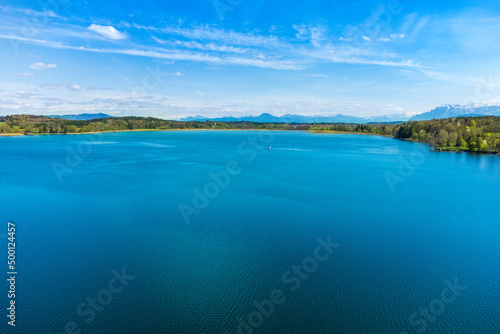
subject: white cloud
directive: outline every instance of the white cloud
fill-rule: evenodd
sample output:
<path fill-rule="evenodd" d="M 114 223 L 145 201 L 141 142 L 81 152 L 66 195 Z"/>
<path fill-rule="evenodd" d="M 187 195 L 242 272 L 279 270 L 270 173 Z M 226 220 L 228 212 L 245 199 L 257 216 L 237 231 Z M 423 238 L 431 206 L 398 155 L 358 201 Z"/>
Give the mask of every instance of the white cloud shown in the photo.
<path fill-rule="evenodd" d="M 177 73 L 171 73 L 171 75 L 176 76 L 183 76 L 185 75 L 180 72 L 175 72 Z"/>
<path fill-rule="evenodd" d="M 113 90 L 109 88 L 95 87 L 83 87 L 77 84 L 71 84 L 73 85 L 67 84 L 43 84 L 39 87 L 47 90 L 66 89 L 72 91 L 106 91 Z"/>
<path fill-rule="evenodd" d="M 130 28 L 131 26 L 131 24 L 127 22 L 123 21 L 120 21 L 119 27 L 120 26 L 124 26 L 122 27 Z"/>
<path fill-rule="evenodd" d="M 68 86 L 69 85 L 61 84 L 45 84 L 40 86 L 43 89 L 54 89 L 67 88 Z"/>
<path fill-rule="evenodd" d="M 35 99 L 39 96 L 41 96 L 41 94 L 37 94 L 25 92 L 26 91 L 22 90 L 15 94 L 12 94 L 12 96 L 16 98 L 31 99 Z"/>
<path fill-rule="evenodd" d="M 236 57 L 218 57 L 200 53 L 176 51 L 159 49 L 159 51 L 130 49 L 95 49 L 77 48 L 80 50 L 105 53 L 112 53 L 147 57 L 174 60 L 195 61 L 223 65 L 233 65 L 250 66 L 264 68 L 268 68 L 280 70 L 296 70 L 304 68 L 297 61 L 285 60 L 275 60 L 267 61 L 259 59 Z"/>
<path fill-rule="evenodd" d="M 245 53 L 249 51 L 249 49 L 236 47 L 225 45 L 218 45 L 212 42 L 210 43 L 201 43 L 194 41 L 179 41 L 181 40 L 168 41 L 160 39 L 154 36 L 150 37 L 159 44 L 166 45 L 170 45 L 176 47 L 182 47 L 190 49 L 194 49 L 206 51 L 210 51 L 232 53 Z"/>
<path fill-rule="evenodd" d="M 301 53 L 308 58 L 313 59 L 318 59 L 327 60 L 335 63 L 354 64 L 377 65 L 382 66 L 405 67 L 422 67 L 418 64 L 411 60 L 394 60 L 398 56 L 392 53 L 376 52 L 378 51 L 346 45 L 344 46 L 339 46 L 328 44 L 323 47 L 310 50 L 305 50 Z"/>
<path fill-rule="evenodd" d="M 421 18 L 414 28 L 411 33 L 412 33 L 413 37 L 414 37 L 419 34 L 419 33 L 427 24 L 430 18 L 431 17 L 428 16 Z M 482 33 L 484 31 L 483 29 Z"/>
<path fill-rule="evenodd" d="M 216 28 L 205 25 L 201 25 L 190 28 L 170 27 L 158 28 L 150 26 L 144 26 L 135 24 L 131 24 L 134 28 L 142 30 L 161 32 L 167 34 L 173 34 L 196 40 L 203 40 L 220 41 L 228 44 L 252 46 L 266 46 L 271 47 L 282 46 L 286 45 L 280 41 L 276 36 L 268 36 L 258 35 L 251 33 L 243 33 Z"/>
<path fill-rule="evenodd" d="M 382 37 L 377 40 L 383 42 L 388 42 L 394 39 L 402 39 L 406 37 L 406 35 L 404 34 L 391 34 L 390 33 L 389 38 L 385 37 Z"/>
<path fill-rule="evenodd" d="M 323 74 L 304 74 L 304 76 L 313 77 L 321 77 L 326 78 L 330 76 Z"/>
<path fill-rule="evenodd" d="M 38 63 L 34 63 L 29 66 L 29 68 L 37 70 L 53 69 L 58 67 L 57 66 L 56 64 L 47 64 L 40 62 Z"/>
<path fill-rule="evenodd" d="M 474 78 L 466 78 L 455 75 L 452 75 L 444 73 L 428 70 L 421 68 L 416 70 L 423 74 L 432 79 L 436 80 L 449 82 L 454 83 L 459 83 L 463 85 L 466 85 L 471 86 L 476 85 L 480 83 L 480 79 Z"/>
<path fill-rule="evenodd" d="M 319 46 L 322 42 L 326 40 L 325 34 L 326 28 L 322 26 L 311 26 L 303 24 L 301 25 L 293 25 L 293 28 L 297 31 L 296 38 L 302 40 L 309 40 L 310 43 L 315 46 Z"/>
<path fill-rule="evenodd" d="M 302 64 L 310 61 L 304 60 L 282 60 L 278 59 L 272 60 L 265 60 L 252 58 L 215 56 L 205 53 L 194 52 L 178 50 L 170 50 L 158 48 L 142 50 L 134 49 L 118 49 L 96 48 L 91 48 L 80 46 L 75 46 L 65 45 L 59 42 L 46 41 L 46 40 L 31 39 L 14 35 L 0 35 L 0 39 L 18 40 L 30 43 L 58 49 L 66 49 L 99 53 L 120 54 L 171 60 L 204 62 L 219 65 L 236 65 L 249 66 L 282 70 L 297 70 L 305 68 Z"/>
<path fill-rule="evenodd" d="M 130 28 L 155 32 L 155 36 L 149 37 L 154 41 L 163 45 L 163 47 L 132 43 L 121 48 L 97 48 L 88 44 L 84 46 L 71 45 L 47 40 L 38 40 L 15 36 L 0 35 L 0 38 L 18 40 L 54 48 L 102 53 L 130 55 L 161 59 L 171 61 L 182 61 L 201 62 L 217 65 L 231 65 L 248 66 L 281 70 L 298 70 L 306 68 L 307 64 L 318 62 L 318 60 L 350 64 L 370 64 L 386 66 L 418 66 L 414 61 L 402 59 L 399 55 L 378 49 L 376 43 L 374 45 L 360 44 L 360 41 L 371 41 L 371 38 L 362 34 L 356 39 L 341 37 L 332 37 L 326 26 L 295 25 L 297 36 L 300 40 L 308 42 L 296 44 L 297 40 L 269 35 L 260 35 L 255 32 L 236 32 L 232 30 L 226 30 L 206 25 L 197 25 L 190 27 L 169 26 L 163 27 L 142 26 L 131 23 Z M 127 37 L 112 26 L 103 26 L 92 24 L 88 29 L 98 34 L 113 39 Z"/>
<path fill-rule="evenodd" d="M 55 48 L 62 48 L 65 46 L 60 42 L 54 42 L 45 40 L 33 39 L 20 36 L 16 35 L 0 35 L 0 39 L 4 39 L 16 41 L 21 41 L 34 44 L 50 47 Z"/>
<path fill-rule="evenodd" d="M 32 73 L 24 72 L 26 73 L 20 73 L 16 74 L 19 76 L 26 77 L 32 77 L 36 76 Z"/>
<path fill-rule="evenodd" d="M 104 26 L 100 25 L 92 24 L 87 29 L 109 39 L 116 40 L 125 39 L 126 37 L 125 33 L 120 32 L 117 30 L 112 26 Z"/>
<path fill-rule="evenodd" d="M 1 9 L 5 11 L 12 11 L 21 13 L 26 15 L 35 17 L 42 16 L 54 18 L 59 17 L 51 10 L 45 10 L 41 12 L 39 11 L 35 11 L 31 9 L 17 8 L 5 6 L 0 5 L 0 9 Z"/>

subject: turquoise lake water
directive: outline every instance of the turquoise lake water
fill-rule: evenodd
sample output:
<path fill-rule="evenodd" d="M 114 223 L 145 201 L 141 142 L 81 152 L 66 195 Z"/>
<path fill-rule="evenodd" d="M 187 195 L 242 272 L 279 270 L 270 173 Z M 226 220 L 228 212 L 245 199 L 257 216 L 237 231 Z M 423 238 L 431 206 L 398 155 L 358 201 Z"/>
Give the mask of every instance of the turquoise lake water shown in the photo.
<path fill-rule="evenodd" d="M 427 145 L 374 136 L 314 134 L 301 132 L 237 131 L 169 131 L 0 138 L 0 217 L 5 230 L 0 230 L 0 242 L 6 262 L 7 221 L 16 222 L 17 273 L 16 294 L 17 315 L 15 331 L 7 327 L 5 314 L 0 332 L 31 333 L 145 333 L 487 333 L 500 333 L 500 156 L 431 152 Z M 8 303 L 3 284 L 3 307 Z"/>

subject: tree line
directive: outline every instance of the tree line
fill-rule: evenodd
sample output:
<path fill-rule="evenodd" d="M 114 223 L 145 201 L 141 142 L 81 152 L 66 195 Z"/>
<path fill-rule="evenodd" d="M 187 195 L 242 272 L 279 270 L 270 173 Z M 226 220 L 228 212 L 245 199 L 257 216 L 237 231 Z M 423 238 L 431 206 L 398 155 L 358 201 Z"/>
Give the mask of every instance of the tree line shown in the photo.
<path fill-rule="evenodd" d="M 389 136 L 399 139 L 416 141 L 429 143 L 435 150 L 444 151 L 463 151 L 487 153 L 500 153 L 500 117 L 490 116 L 484 116 L 482 117 L 462 117 L 443 119 L 437 119 L 425 121 L 412 121 L 399 124 L 328 124 L 313 125 L 315 130 L 339 131 L 353 133 L 358 133 L 377 134 Z"/>
<path fill-rule="evenodd" d="M 69 120 L 44 116 L 28 115 L 14 115 L 8 116 L 0 117 L 0 133 L 23 133 L 27 135 L 34 134 L 59 134 L 82 133 L 113 131 L 136 130 L 160 130 L 183 129 L 276 129 L 290 129 L 286 124 L 269 124 L 245 122 L 210 122 L 188 121 L 184 122 L 148 117 L 133 117 L 105 118 L 90 120 Z"/>
<path fill-rule="evenodd" d="M 44 116 L 28 115 L 14 115 L 0 117 L 0 133 L 50 134 L 86 133 L 110 131 L 137 130 L 205 129 L 231 129 L 294 130 L 307 130 L 375 134 L 388 136 L 400 139 L 417 141 L 429 143 L 437 150 L 448 151 L 464 151 L 490 153 L 500 153 L 500 117 L 489 116 L 479 117 L 462 117 L 424 121 L 413 121 L 395 124 L 388 123 L 366 124 L 327 123 L 311 124 L 265 123 L 243 122 L 185 121 L 187 122 L 166 120 L 150 117 L 130 117 L 108 118 L 89 120 L 68 120 Z"/>

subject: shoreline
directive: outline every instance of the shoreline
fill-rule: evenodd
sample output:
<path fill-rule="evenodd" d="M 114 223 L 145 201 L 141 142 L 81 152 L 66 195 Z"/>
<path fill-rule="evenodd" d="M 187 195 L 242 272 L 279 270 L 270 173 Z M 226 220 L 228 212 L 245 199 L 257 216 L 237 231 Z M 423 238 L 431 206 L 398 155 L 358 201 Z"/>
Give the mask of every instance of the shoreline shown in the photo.
<path fill-rule="evenodd" d="M 0 133 L 0 137 L 25 136 L 31 136 L 54 135 L 71 135 L 92 134 L 107 133 L 130 132 L 146 132 L 169 131 L 293 131 L 291 130 L 285 130 L 263 129 L 204 129 L 190 128 L 192 129 L 147 129 L 117 130 L 113 130 L 93 132 L 88 132 L 66 133 L 35 133 L 27 135 L 23 133 Z M 297 131 L 303 131 L 302 129 Z"/>
<path fill-rule="evenodd" d="M 25 134 L 23 133 L 2 133 L 1 132 L 0 137 L 6 137 L 17 136 L 21 136 Z"/>
<path fill-rule="evenodd" d="M 145 132 L 168 131 L 296 131 L 312 133 L 339 134 L 371 135 L 384 137 L 391 138 L 395 138 L 387 134 L 366 133 L 354 132 L 322 130 L 311 130 L 279 129 L 207 129 L 199 129 L 193 128 L 191 129 L 143 129 L 121 130 L 115 130 L 92 132 L 63 133 L 36 133 L 27 135 L 25 136 L 51 135 L 72 135 L 91 134 L 106 133 L 129 132 Z M 26 135 L 24 133 L 0 133 L 0 137 L 22 136 Z"/>
<path fill-rule="evenodd" d="M 392 138 L 397 139 L 393 137 L 394 136 L 383 134 L 373 133 L 353 132 L 342 131 L 322 130 L 300 130 L 298 131 L 303 131 L 311 133 L 315 133 L 336 134 L 346 134 L 365 135 L 380 136 L 390 138 Z"/>

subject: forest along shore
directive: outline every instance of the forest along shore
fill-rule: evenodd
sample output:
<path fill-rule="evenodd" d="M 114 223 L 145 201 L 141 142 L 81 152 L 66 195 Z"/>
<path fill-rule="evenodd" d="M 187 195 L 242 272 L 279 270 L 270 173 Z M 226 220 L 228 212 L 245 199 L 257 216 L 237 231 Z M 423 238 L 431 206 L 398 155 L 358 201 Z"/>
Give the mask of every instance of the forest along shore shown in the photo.
<path fill-rule="evenodd" d="M 311 124 L 305 123 L 267 123 L 245 122 L 181 121 L 166 120 L 152 117 L 114 117 L 89 120 L 69 120 L 44 116 L 28 115 L 13 115 L 0 117 L 0 136 L 56 134 L 85 134 L 107 132 L 147 131 L 190 130 L 264 130 L 307 131 L 317 133 L 350 134 L 377 135 L 399 139 L 428 143 L 437 151 L 460 151 L 495 154 L 500 152 L 500 117 L 490 116 L 461 117 L 423 121 L 411 121 L 397 124 L 389 123 L 366 124 L 328 123 Z"/>

